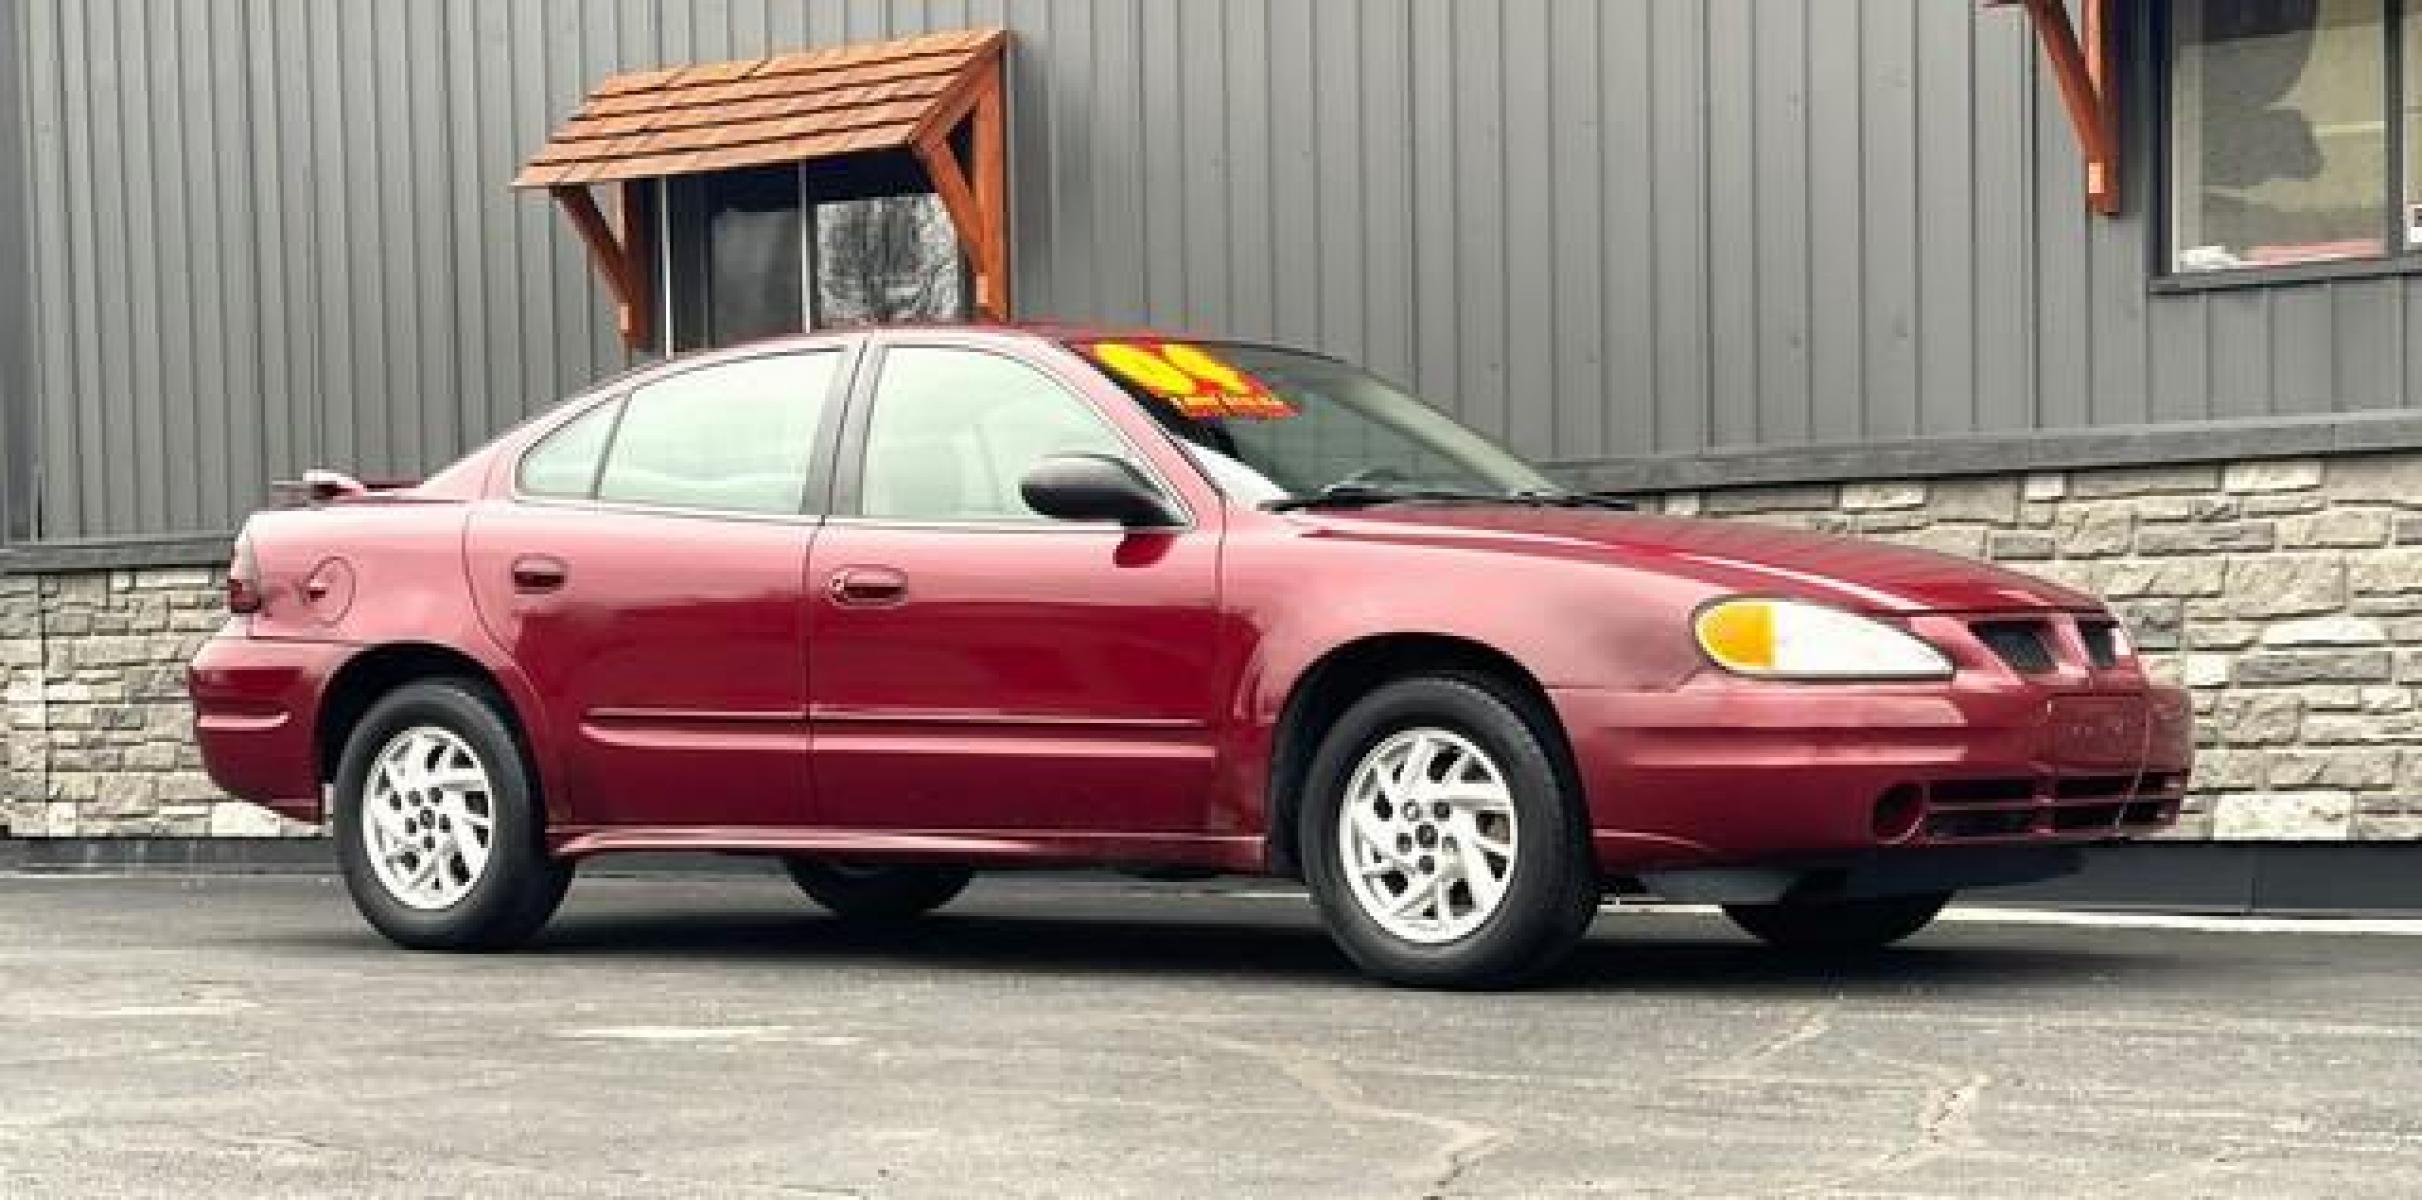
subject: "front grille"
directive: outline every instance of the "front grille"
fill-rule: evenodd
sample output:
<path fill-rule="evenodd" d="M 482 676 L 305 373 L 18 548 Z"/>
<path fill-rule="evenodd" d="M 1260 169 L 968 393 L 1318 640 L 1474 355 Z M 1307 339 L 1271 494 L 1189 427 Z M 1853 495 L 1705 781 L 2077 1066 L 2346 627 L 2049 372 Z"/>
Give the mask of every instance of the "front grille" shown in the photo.
<path fill-rule="evenodd" d="M 2124 806 L 2116 803 L 2098 803 L 2055 808 L 2051 814 L 2051 828 L 2057 832 L 2109 829 L 2119 823 Z"/>
<path fill-rule="evenodd" d="M 2142 774 L 2050 774 L 2028 777 L 2003 776 L 1937 780 L 1924 784 L 1922 816 L 1914 825 L 1923 840 L 1943 842 L 2032 840 L 2042 838 L 2073 840 L 2168 824 L 2176 818 L 2185 779 L 2180 772 L 2155 772 Z"/>
<path fill-rule="evenodd" d="M 2137 778 L 2131 775 L 2111 776 L 2078 776 L 2062 778 L 2055 783 L 2054 796 L 2063 800 L 2083 799 L 2125 798 L 2136 788 Z"/>
<path fill-rule="evenodd" d="M 2079 622 L 2078 631 L 2092 665 L 2098 669 L 2109 669 L 2116 666 L 2119 658 L 2117 628 L 2115 623 L 2107 621 Z"/>
<path fill-rule="evenodd" d="M 1925 832 L 1930 839 L 1955 840 L 2022 837 L 2031 830 L 2035 819 L 2030 811 L 1953 811 L 1934 813 L 1925 821 Z"/>
<path fill-rule="evenodd" d="M 1990 621 L 1974 623 L 1971 628 L 1976 637 L 2014 670 L 2024 674 L 2050 673 L 2056 666 L 2046 625 L 2038 621 Z"/>
<path fill-rule="evenodd" d="M 1937 805 L 1968 805 L 2005 803 L 2026 801 L 2034 798 L 2036 786 L 2033 780 L 2025 778 L 1985 778 L 1941 781 L 1932 785 L 1929 799 Z"/>

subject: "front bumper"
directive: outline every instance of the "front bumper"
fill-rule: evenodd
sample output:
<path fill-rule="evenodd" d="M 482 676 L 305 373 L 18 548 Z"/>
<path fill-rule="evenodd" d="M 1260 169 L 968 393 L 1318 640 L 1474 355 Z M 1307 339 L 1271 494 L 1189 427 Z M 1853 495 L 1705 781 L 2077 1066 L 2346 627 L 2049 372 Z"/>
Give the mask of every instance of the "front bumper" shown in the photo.
<path fill-rule="evenodd" d="M 2149 683 L 2139 673 L 2043 682 L 1965 670 L 1953 680 L 1931 684 L 1855 685 L 1763 683 L 1711 675 L 1670 693 L 1558 690 L 1551 695 L 1573 743 L 1602 867 L 1612 873 L 1656 867 L 1743 864 L 1938 846 L 2068 845 L 2155 832 L 2176 823 L 2192 760 L 2192 713 L 2184 690 Z"/>
<path fill-rule="evenodd" d="M 316 737 L 318 703 L 327 681 L 356 648 L 348 644 L 252 638 L 228 632 L 207 641 L 188 666 L 187 681 L 194 711 L 194 732 L 206 771 L 216 784 L 231 795 L 299 821 L 317 823 L 322 819 L 322 794 Z"/>

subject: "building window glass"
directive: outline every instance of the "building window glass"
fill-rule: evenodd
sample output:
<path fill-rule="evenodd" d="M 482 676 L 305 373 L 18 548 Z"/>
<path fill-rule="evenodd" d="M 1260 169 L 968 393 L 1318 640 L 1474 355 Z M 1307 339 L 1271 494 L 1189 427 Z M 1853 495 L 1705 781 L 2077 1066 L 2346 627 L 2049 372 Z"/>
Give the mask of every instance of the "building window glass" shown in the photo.
<path fill-rule="evenodd" d="M 679 177 L 668 181 L 668 208 L 672 349 L 683 350 L 725 345 L 805 329 L 803 223 L 798 170 L 793 166 Z"/>
<path fill-rule="evenodd" d="M 929 192 L 833 197 L 819 195 L 809 172 L 797 165 L 679 177 L 667 181 L 666 249 L 669 304 L 668 348 L 678 353 L 809 329 L 916 320 L 962 319 L 970 312 L 966 268 L 954 225 L 936 196 Z"/>
<path fill-rule="evenodd" d="M 2171 147 L 2173 267 L 2191 272 L 2381 257 L 2393 228 L 2404 241 L 2390 180 L 2391 115 L 2398 105 L 2388 68 L 2391 28 L 2386 0 L 2177 0 L 2171 7 Z"/>
<path fill-rule="evenodd" d="M 815 207 L 815 308 L 819 325 L 829 326 L 959 318 L 967 314 L 965 266 L 957 236 L 946 210 L 934 194 L 923 193 L 826 202 Z"/>
<path fill-rule="evenodd" d="M 2406 0 L 2403 19 L 2401 117 L 2405 140 L 2402 159 L 2404 174 L 2400 220 L 2402 234 L 2408 251 L 2422 251 L 2422 3 Z"/>

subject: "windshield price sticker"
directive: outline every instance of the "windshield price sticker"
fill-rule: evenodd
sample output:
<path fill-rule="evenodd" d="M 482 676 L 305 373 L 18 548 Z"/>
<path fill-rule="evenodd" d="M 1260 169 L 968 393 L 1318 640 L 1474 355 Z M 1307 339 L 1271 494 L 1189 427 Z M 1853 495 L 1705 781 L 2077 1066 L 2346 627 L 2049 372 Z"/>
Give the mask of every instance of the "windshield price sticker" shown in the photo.
<path fill-rule="evenodd" d="M 1095 359 L 1124 380 L 1171 405 L 1190 418 L 1284 419 L 1295 415 L 1294 408 L 1253 377 L 1200 348 L 1182 343 L 1161 343 L 1151 346 L 1126 342 L 1100 342 L 1089 347 Z"/>

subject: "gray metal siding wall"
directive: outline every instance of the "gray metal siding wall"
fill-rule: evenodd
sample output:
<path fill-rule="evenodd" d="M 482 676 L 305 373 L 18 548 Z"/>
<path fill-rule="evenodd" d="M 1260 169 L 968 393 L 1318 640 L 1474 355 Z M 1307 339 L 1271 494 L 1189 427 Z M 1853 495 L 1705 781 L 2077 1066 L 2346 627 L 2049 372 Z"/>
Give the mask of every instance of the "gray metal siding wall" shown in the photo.
<path fill-rule="evenodd" d="M 1567 462 L 1762 447 L 2404 406 L 2422 394 L 2407 332 L 2422 316 L 2403 279 L 2149 298 L 2144 220 L 2087 217 L 2074 145 L 2021 15 L 1957 0 L 504 0 L 15 0 L 27 43 L 23 88 L 43 537 L 228 529 L 270 478 L 323 462 L 375 475 L 416 473 L 623 361 L 576 241 L 543 200 L 506 192 L 503 182 L 593 81 L 614 70 L 978 24 L 1013 28 L 1015 247 L 1021 308 L 1030 315 L 1136 321 L 1309 343 L 1370 361 L 1536 456 Z M 2129 202 L 2141 214 L 2149 182 L 2140 135 Z M 2142 74 L 2128 80 L 2133 112 L 2149 113 Z"/>
<path fill-rule="evenodd" d="M 0 179 L 0 535 L 15 541 L 31 534 L 31 488 L 33 478 L 31 449 L 13 431 L 32 428 L 31 342 L 28 331 L 32 310 L 26 248 L 25 187 Z M 0 98 L 18 95 L 22 40 L 18 10 L 0 6 Z M 22 162 L 24 122 L 0 116 L 0 165 Z"/>

